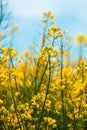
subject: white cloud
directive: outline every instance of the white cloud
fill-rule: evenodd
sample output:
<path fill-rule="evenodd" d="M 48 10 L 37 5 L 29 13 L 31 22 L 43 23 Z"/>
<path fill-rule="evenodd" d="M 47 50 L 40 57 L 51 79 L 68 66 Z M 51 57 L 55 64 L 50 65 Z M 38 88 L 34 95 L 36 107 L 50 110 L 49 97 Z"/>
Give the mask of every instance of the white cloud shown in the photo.
<path fill-rule="evenodd" d="M 42 14 L 43 11 L 48 10 L 52 10 L 54 13 L 55 14 L 59 16 L 70 15 L 77 16 L 79 20 L 85 21 L 86 19 L 87 21 L 86 11 L 87 13 L 87 0 L 9 0 L 10 7 L 14 14 L 15 15 L 19 17 L 36 17 L 41 14 Z"/>
<path fill-rule="evenodd" d="M 13 10 L 14 14 L 20 17 L 29 17 L 33 16 L 31 17 L 35 16 L 34 17 L 41 14 L 43 11 L 48 10 L 53 10 L 55 13 L 55 8 L 56 2 L 57 4 L 59 0 L 57 0 L 53 1 L 53 0 L 52 1 L 48 0 L 50 1 L 44 0 L 16 0 L 12 1 L 14 0 L 9 0 L 11 10 Z"/>
<path fill-rule="evenodd" d="M 30 27 L 35 28 L 35 25 L 32 25 L 33 23 L 31 19 L 31 17 L 33 17 L 35 18 L 41 15 L 43 11 L 50 10 L 52 10 L 56 17 L 60 19 L 63 19 L 63 21 L 60 21 L 64 27 L 65 29 L 65 27 L 64 23 L 68 23 L 66 25 L 66 29 L 68 28 L 70 34 L 74 36 L 78 34 L 79 33 L 83 32 L 87 32 L 87 27 L 86 29 L 87 22 L 87 18 L 86 14 L 87 10 L 87 0 L 9 0 L 10 7 L 14 15 L 15 16 L 19 18 L 19 24 L 20 23 L 24 26 L 20 27 L 22 28 L 21 33 L 22 31 L 23 35 L 21 34 L 19 38 L 19 43 L 22 43 L 26 41 L 27 44 L 26 38 L 27 39 L 26 33 L 25 31 L 26 29 L 27 31 L 28 25 L 26 23 L 30 21 L 23 23 L 23 19 L 25 22 L 27 18 L 30 18 L 31 23 L 29 23 Z M 33 34 L 30 33 L 33 31 L 29 32 L 30 37 L 27 38 L 33 37 L 32 36 Z M 17 40 L 17 45 L 15 46 L 20 46 Z M 69 18 L 73 17 L 72 18 L 72 19 Z M 22 21 L 20 21 L 21 18 Z M 71 25 L 70 27 L 68 26 Z M 29 39 L 28 40 L 32 40 L 30 39 Z M 28 31 L 30 31 L 29 29 Z M 24 45 L 26 44 L 22 44 Z M 25 30 L 24 29 L 25 27 Z"/>

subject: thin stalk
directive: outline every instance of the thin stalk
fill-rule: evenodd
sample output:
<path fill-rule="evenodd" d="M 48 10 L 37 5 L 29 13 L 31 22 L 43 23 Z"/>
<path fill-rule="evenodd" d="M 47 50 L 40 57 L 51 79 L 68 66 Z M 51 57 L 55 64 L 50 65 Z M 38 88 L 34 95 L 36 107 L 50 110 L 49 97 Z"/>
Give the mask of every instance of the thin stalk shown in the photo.
<path fill-rule="evenodd" d="M 63 127 L 62 125 L 63 129 L 67 130 L 65 129 L 67 129 L 66 124 L 66 119 L 65 115 L 66 117 L 65 113 L 64 100 L 64 90 L 61 90 L 61 94 L 62 106 L 62 118 L 63 124 L 62 122 Z M 61 51 L 61 64 L 60 68 L 61 66 L 60 71 L 60 78 L 61 79 L 60 84 L 61 88 L 63 84 L 62 79 L 63 81 L 63 39 L 61 39 L 61 49 L 60 47 Z"/>
<path fill-rule="evenodd" d="M 13 102 L 16 115 L 18 122 L 20 130 L 22 130 L 21 124 L 19 119 L 16 107 L 16 103 L 14 98 L 14 94 L 11 81 L 11 76 L 9 72 L 9 81 L 11 90 Z"/>
<path fill-rule="evenodd" d="M 45 67 L 45 69 L 41 77 L 38 87 L 37 92 L 40 90 L 40 87 L 42 83 L 45 73 L 47 69 L 48 63 L 47 63 Z"/>
<path fill-rule="evenodd" d="M 51 77 L 51 69 L 50 56 L 48 56 L 49 69 L 49 74 L 48 85 L 47 86 L 45 98 L 42 108 L 39 119 L 38 120 L 37 129 L 35 130 L 40 130 L 40 127 L 43 117 L 44 110 L 47 98 L 49 90 Z"/>

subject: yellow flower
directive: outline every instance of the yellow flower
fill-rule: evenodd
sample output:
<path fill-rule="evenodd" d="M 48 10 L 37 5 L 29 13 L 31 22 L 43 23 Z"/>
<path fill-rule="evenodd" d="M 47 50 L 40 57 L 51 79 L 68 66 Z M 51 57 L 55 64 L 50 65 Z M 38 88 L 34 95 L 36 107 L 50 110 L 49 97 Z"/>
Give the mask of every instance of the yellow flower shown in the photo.
<path fill-rule="evenodd" d="M 63 87 L 62 85 L 60 89 L 63 91 L 65 90 L 65 86 L 63 84 Z"/>
<path fill-rule="evenodd" d="M 29 56 L 29 52 L 27 51 L 25 51 L 24 54 L 26 57 Z"/>
<path fill-rule="evenodd" d="M 16 111 L 15 110 L 13 103 L 10 107 L 11 112 L 12 111 Z"/>
<path fill-rule="evenodd" d="M 43 15 L 47 15 L 47 12 L 43 12 Z"/>
<path fill-rule="evenodd" d="M 51 118 L 52 117 L 44 117 L 44 119 L 45 123 L 49 123 L 47 124 L 54 127 L 52 128 L 56 128 L 57 127 L 56 122 L 56 120 Z"/>
<path fill-rule="evenodd" d="M 54 16 L 51 11 L 48 11 L 48 18 L 54 18 Z"/>
<path fill-rule="evenodd" d="M 51 29 L 52 33 L 55 34 L 56 34 L 57 31 L 59 31 L 57 27 L 56 26 L 52 26 Z"/>
<path fill-rule="evenodd" d="M 77 42 L 87 44 L 87 36 L 83 34 L 81 34 L 76 37 Z"/>
<path fill-rule="evenodd" d="M 4 100 L 0 99 L 0 104 L 3 104 L 3 101 Z"/>
<path fill-rule="evenodd" d="M 50 26 L 52 27 L 48 28 L 47 32 L 48 30 L 47 34 L 48 32 L 48 37 L 55 37 L 53 38 L 57 40 L 59 37 L 63 37 L 63 33 L 59 31 L 61 31 L 61 28 L 54 26 Z"/>
<path fill-rule="evenodd" d="M 19 96 L 19 92 L 16 92 L 15 95 L 17 98 Z"/>
<path fill-rule="evenodd" d="M 19 30 L 19 26 L 16 24 L 14 24 L 13 27 L 15 30 Z"/>
<path fill-rule="evenodd" d="M 67 30 L 65 28 L 64 33 L 67 33 Z"/>

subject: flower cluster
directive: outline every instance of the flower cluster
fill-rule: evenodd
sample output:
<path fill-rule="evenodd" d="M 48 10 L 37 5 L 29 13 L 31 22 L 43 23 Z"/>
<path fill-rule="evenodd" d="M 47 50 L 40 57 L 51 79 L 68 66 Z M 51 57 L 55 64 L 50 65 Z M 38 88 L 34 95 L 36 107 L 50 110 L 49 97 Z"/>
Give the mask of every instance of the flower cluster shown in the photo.
<path fill-rule="evenodd" d="M 78 64 L 73 65 L 66 56 L 69 56 L 69 50 L 64 50 L 65 43 L 61 39 L 59 47 L 54 44 L 51 44 L 54 41 L 50 41 L 50 44 L 50 45 L 45 44 L 41 49 L 38 55 L 33 54 L 29 51 L 25 51 L 22 56 L 18 56 L 18 52 L 13 49 L 15 48 L 9 47 L 7 48 L 0 46 L 0 130 L 67 130 L 82 130 L 87 128 L 87 61 L 81 58 Z M 59 37 L 63 39 L 64 37 L 61 31 L 61 29 L 55 26 L 51 26 L 51 27 L 47 29 L 47 32 L 50 37 L 56 39 Z M 54 15 L 50 12 L 44 12 L 44 18 L 53 19 Z M 77 37 L 79 42 L 84 42 L 85 38 L 82 36 Z M 67 58 L 69 64 L 66 65 L 64 61 Z M 18 30 L 18 26 L 14 25 L 13 29 Z M 2 35 L 0 33 L 0 38 Z"/>

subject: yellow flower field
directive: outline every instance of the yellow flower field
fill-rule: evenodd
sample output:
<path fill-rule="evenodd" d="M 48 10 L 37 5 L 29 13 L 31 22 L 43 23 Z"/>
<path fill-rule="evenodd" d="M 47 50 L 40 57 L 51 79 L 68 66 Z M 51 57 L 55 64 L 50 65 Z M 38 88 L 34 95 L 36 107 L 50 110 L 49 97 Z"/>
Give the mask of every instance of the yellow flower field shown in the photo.
<path fill-rule="evenodd" d="M 83 58 L 82 53 L 78 54 L 79 59 L 74 65 L 71 61 L 70 52 L 68 48 L 69 44 L 67 44 L 66 35 L 66 30 L 62 30 L 61 27 L 57 27 L 54 23 L 54 16 L 52 12 L 48 11 L 49 12 L 44 12 L 41 21 L 44 26 L 44 30 L 43 34 L 41 38 L 41 43 L 38 50 L 40 49 L 39 53 L 35 55 L 35 52 L 27 51 L 26 50 L 22 56 L 18 56 L 18 52 L 15 51 L 13 47 L 4 47 L 0 45 L 0 130 L 87 130 L 87 61 Z M 83 34 L 78 35 L 76 39 L 81 48 L 82 45 L 86 47 L 87 37 Z M 16 24 L 13 29 L 18 30 L 18 26 Z M 0 37 L 3 37 L 3 32 L 0 32 Z"/>

